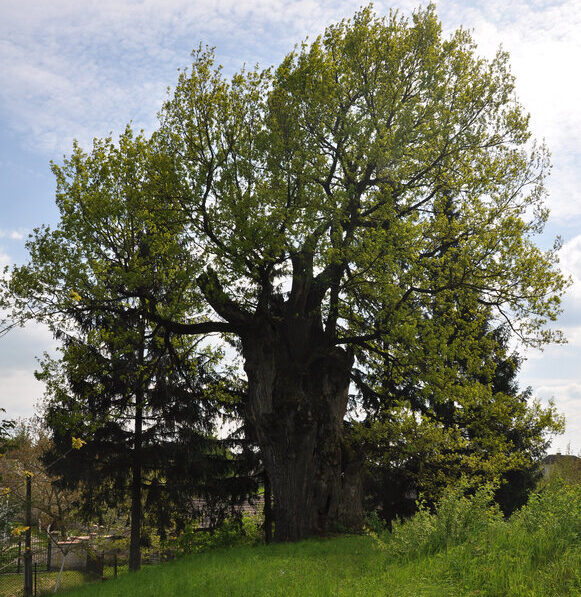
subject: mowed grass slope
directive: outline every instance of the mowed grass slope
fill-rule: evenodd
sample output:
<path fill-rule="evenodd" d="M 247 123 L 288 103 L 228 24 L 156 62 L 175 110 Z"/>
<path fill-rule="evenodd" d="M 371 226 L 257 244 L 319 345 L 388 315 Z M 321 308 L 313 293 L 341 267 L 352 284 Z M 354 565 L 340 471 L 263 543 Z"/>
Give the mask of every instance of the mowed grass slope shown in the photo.
<path fill-rule="evenodd" d="M 412 520 L 395 525 L 392 533 L 369 533 L 363 536 L 346 536 L 276 545 L 238 546 L 192 555 L 99 584 L 87 586 L 68 595 L 78 597 L 233 596 L 342 596 L 425 597 L 429 596 L 528 597 L 581 597 L 581 487 L 556 482 L 531 498 L 528 505 L 506 522 L 490 502 L 491 489 L 484 487 L 471 497 L 466 497 L 462 488 L 448 491 L 434 514 L 423 508 Z"/>

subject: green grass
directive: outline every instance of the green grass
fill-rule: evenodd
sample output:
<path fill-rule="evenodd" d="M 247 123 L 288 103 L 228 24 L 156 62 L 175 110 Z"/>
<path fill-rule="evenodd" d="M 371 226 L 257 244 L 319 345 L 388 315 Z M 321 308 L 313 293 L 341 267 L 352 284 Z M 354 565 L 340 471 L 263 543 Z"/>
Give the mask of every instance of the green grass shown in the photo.
<path fill-rule="evenodd" d="M 20 597 L 23 593 L 23 574 L 8 574 L 4 575 L 0 575 L 0 597 Z M 60 587 L 63 590 L 71 590 L 85 585 L 92 580 L 90 576 L 81 571 L 64 571 L 61 578 Z M 44 595 L 53 594 L 55 584 L 58 576 L 58 572 L 39 572 L 37 579 L 37 589 L 38 595 Z"/>
<path fill-rule="evenodd" d="M 168 563 L 147 567 L 135 574 L 123 574 L 118 578 L 80 588 L 66 593 L 70 597 L 183 597 L 191 595 L 230 597 L 286 596 L 307 597 L 323 596 L 444 597 L 581 597 L 581 485 L 569 486 L 562 483 L 554 483 L 530 499 L 526 507 L 506 521 L 490 503 L 491 487 L 483 487 L 469 498 L 462 487 L 447 492 L 434 513 L 424 508 L 413 519 L 395 525 L 392 533 L 381 532 L 358 536 L 345 536 L 269 546 L 259 545 L 241 545 L 193 554 Z"/>
<path fill-rule="evenodd" d="M 59 586 L 58 594 L 64 591 L 69 591 L 97 581 L 95 575 L 81 571 L 71 570 L 65 570 L 62 574 Z M 0 597 L 21 597 L 23 590 L 24 576 L 22 572 L 19 574 L 0 574 Z M 36 579 L 37 585 L 37 593 L 39 596 L 44 595 L 54 594 L 54 588 L 58 578 L 59 572 L 55 570 L 48 572 L 39 568 Z M 104 569 L 103 576 L 108 579 L 114 579 L 114 568 L 107 565 Z M 118 574 L 120 575 L 128 572 L 127 565 L 118 567 Z"/>
<path fill-rule="evenodd" d="M 372 538 L 367 536 L 347 536 L 323 540 L 311 540 L 282 545 L 227 548 L 185 557 L 177 561 L 142 569 L 139 573 L 124 575 L 113 581 L 87 586 L 70 594 L 79 597 L 105 595 L 109 597 L 133 596 L 146 597 L 194 595 L 243 597 L 260 596 L 324 596 L 328 595 L 349 596 L 386 596 L 401 597 L 410 595 L 426 597 L 458 594 L 456 585 L 442 576 L 435 578 L 432 566 L 425 566 L 426 562 L 414 562 L 387 566 L 385 555 Z"/>
<path fill-rule="evenodd" d="M 228 597 L 321 596 L 444 597 L 449 596 L 486 597 L 549 597 L 581 595 L 581 551 L 578 547 L 556 555 L 535 568 L 532 574 L 523 574 L 522 563 L 517 562 L 519 554 L 506 553 L 497 566 L 469 543 L 449 548 L 439 553 L 412 558 L 407 561 L 395 560 L 370 536 L 348 536 L 322 540 L 310 540 L 288 545 L 260 546 L 244 546 L 188 556 L 176 561 L 144 569 L 136 574 L 129 574 L 104 583 L 86 586 L 70 595 L 76 597 L 147 597 L 195 595 Z"/>

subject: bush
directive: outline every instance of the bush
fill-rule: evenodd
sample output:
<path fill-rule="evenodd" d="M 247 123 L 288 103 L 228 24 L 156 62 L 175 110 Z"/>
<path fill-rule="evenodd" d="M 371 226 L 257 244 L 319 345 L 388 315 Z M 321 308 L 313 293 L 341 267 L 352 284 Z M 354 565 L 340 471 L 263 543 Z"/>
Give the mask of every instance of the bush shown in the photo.
<path fill-rule="evenodd" d="M 561 479 L 557 478 L 550 482 L 539 492 L 531 496 L 527 505 L 514 515 L 510 522 L 512 527 L 513 535 L 521 535 L 524 546 L 525 542 L 530 544 L 530 550 L 534 562 L 543 561 L 551 557 L 557 552 L 562 551 L 574 544 L 581 546 L 581 485 L 570 485 Z"/>
<path fill-rule="evenodd" d="M 367 531 L 377 535 L 382 534 L 386 532 L 388 528 L 388 523 L 383 519 L 379 515 L 376 511 L 372 511 L 365 515 L 365 521 L 364 526 Z"/>
<path fill-rule="evenodd" d="M 497 506 L 493 503 L 494 485 L 490 484 L 483 485 L 470 495 L 471 490 L 466 482 L 462 482 L 455 487 L 448 487 L 433 514 L 423 502 L 418 505 L 418 511 L 411 519 L 394 522 L 387 547 L 392 556 L 399 559 L 411 559 L 426 555 L 430 555 L 462 543 L 469 539 L 475 541 L 490 528 L 501 523 L 502 515 Z"/>
<path fill-rule="evenodd" d="M 380 548 L 389 554 L 387 562 L 416 560 L 421 567 L 438 570 L 468 594 L 490 597 L 509 597 L 561 595 L 581 595 L 581 485 L 572 485 L 556 477 L 531 495 L 527 504 L 506 521 L 492 501 L 494 486 L 486 485 L 472 492 L 465 482 L 456 488 L 448 488 L 432 513 L 425 504 L 419 504 L 419 510 L 411 519 L 394 522 L 392 532 L 381 536 L 369 530 Z"/>
<path fill-rule="evenodd" d="M 263 534 L 262 530 L 263 520 L 261 516 L 244 513 L 240 516 L 232 516 L 226 519 L 224 523 L 211 532 L 198 529 L 192 525 L 188 525 L 178 537 L 167 542 L 165 548 L 171 550 L 178 556 L 207 551 L 218 548 L 242 545 L 254 545 L 263 541 Z"/>
<path fill-rule="evenodd" d="M 507 521 L 483 534 L 478 542 L 467 543 L 450 555 L 449 569 L 453 577 L 491 597 L 503 597 L 527 595 L 579 595 L 581 590 L 581 486 L 571 486 L 556 478 L 539 491 L 531 495 L 527 504 Z"/>

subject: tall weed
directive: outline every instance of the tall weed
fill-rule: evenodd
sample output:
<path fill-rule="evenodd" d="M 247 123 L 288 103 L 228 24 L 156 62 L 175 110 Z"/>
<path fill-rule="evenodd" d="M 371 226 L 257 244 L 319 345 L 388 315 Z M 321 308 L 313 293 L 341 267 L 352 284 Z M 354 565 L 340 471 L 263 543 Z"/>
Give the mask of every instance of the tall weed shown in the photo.
<path fill-rule="evenodd" d="M 409 520 L 394 522 L 391 535 L 387 540 L 386 548 L 392 557 L 401 560 L 408 560 L 437 553 L 464 542 L 470 539 L 474 541 L 479 540 L 481 534 L 502 521 L 502 514 L 493 502 L 494 484 L 483 485 L 470 495 L 471 490 L 467 482 L 461 482 L 455 487 L 448 487 L 433 514 L 425 504 L 419 504 L 418 512 Z"/>
<path fill-rule="evenodd" d="M 448 555 L 449 571 L 454 578 L 490 597 L 515 597 L 534 595 L 581 595 L 581 486 L 570 486 L 560 480 L 555 480 L 531 496 L 527 504 L 507 521 L 488 529 L 478 542 L 467 542 Z"/>
<path fill-rule="evenodd" d="M 448 489 L 433 512 L 421 503 L 418 513 L 410 519 L 394 523 L 392 533 L 380 536 L 370 531 L 377 543 L 388 555 L 386 563 L 415 561 L 418 565 L 436 568 L 462 590 L 461 594 L 491 597 L 518 597 L 581 596 L 581 485 L 570 485 L 560 479 L 553 479 L 532 496 L 525 506 L 506 521 L 492 501 L 494 486 L 486 485 L 472 492 L 466 484 Z"/>

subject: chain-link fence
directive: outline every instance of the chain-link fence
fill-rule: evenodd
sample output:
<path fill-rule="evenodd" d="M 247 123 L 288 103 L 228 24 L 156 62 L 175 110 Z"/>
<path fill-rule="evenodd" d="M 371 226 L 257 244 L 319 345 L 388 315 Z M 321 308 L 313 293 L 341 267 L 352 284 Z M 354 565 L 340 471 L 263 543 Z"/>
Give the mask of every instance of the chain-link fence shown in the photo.
<path fill-rule="evenodd" d="M 86 583 L 114 577 L 127 570 L 127 549 L 123 544 L 124 535 L 107 536 L 99 529 L 94 529 L 78 523 L 74 520 L 74 509 L 66 496 L 54 488 L 48 471 L 54 463 L 43 466 L 26 454 L 21 458 L 13 458 L 4 454 L 0 462 L 0 597 L 24 597 L 47 594 L 70 589 Z"/>
<path fill-rule="evenodd" d="M 14 597 L 39 595 L 59 589 L 69 589 L 89 581 L 103 578 L 105 574 L 103 553 L 98 557 L 90 545 L 89 537 L 74 537 L 63 541 L 41 528 L 40 524 L 33 526 L 32 509 L 32 497 L 33 473 L 26 472 L 22 485 L 25 492 L 13 491 L 17 494 L 22 493 L 20 502 L 11 507 L 9 501 L 10 491 L 2 491 L 3 506 L 0 530 L 0 597 Z M 22 489 L 17 482 L 16 489 Z"/>
<path fill-rule="evenodd" d="M 39 575 L 47 574 L 54 571 L 53 549 L 51 543 L 37 528 L 31 532 L 31 554 L 30 561 L 31 571 L 27 585 L 25 571 L 28 565 L 26 561 L 26 542 L 22 536 L 4 538 L 0 551 L 0 597 L 9 597 L 23 595 L 37 595 L 39 590 L 38 585 Z"/>
<path fill-rule="evenodd" d="M 42 530 L 34 529 L 31 544 L 31 581 L 29 589 L 26 584 L 24 555 L 25 551 L 25 543 L 23 537 L 12 537 L 8 542 L 4 542 L 0 557 L 0 597 L 19 597 L 27 595 L 41 595 L 70 589 L 86 583 L 113 578 L 127 569 L 127 560 L 116 553 L 96 553 L 87 542 L 78 539 L 66 542 L 55 542 L 42 534 Z"/>
<path fill-rule="evenodd" d="M 58 533 L 49 533 L 50 525 L 43 528 L 38 507 L 35 511 L 32 506 L 36 480 L 32 473 L 25 472 L 23 479 L 13 483 L 12 493 L 0 490 L 0 597 L 24 597 L 49 594 L 78 587 L 86 583 L 112 578 L 128 570 L 129 541 L 125 533 L 110 535 L 104 533 L 102 528 L 82 528 L 77 530 L 75 535 L 66 538 Z M 215 519 L 205 513 L 211 509 L 205 500 L 194 500 L 194 510 L 202 517 L 198 521 L 198 527 L 193 531 L 196 537 L 191 537 L 182 545 L 176 544 L 175 548 L 154 544 L 142 552 L 142 565 L 154 565 L 172 558 L 187 548 L 186 543 L 215 529 Z M 237 510 L 239 515 L 253 514 L 262 507 L 261 495 L 251 502 L 240 505 Z M 208 542 L 193 541 L 198 547 Z"/>

